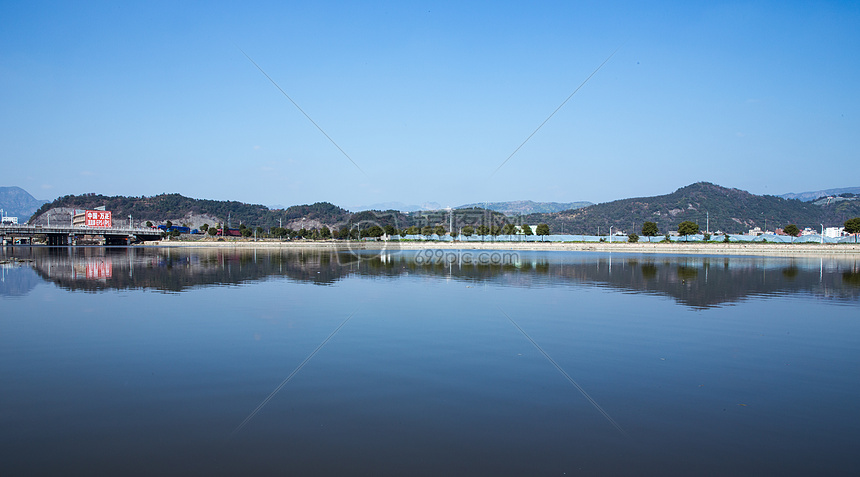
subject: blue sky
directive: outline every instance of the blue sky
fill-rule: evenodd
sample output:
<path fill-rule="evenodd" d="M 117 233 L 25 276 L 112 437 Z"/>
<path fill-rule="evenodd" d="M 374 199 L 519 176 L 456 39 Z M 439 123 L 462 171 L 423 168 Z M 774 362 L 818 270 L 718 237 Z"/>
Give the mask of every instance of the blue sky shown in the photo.
<path fill-rule="evenodd" d="M 660 194 L 703 180 L 764 195 L 860 185 L 860 2 L 0 2 L 0 186 L 20 185 L 38 198 L 51 199 L 65 194 L 150 195 L 173 191 L 192 197 L 287 205 L 328 201 L 345 207 L 391 201 L 411 204 L 435 201 L 446 207 L 472 202 L 518 200 L 602 202 L 619 198 Z M 614 57 L 494 175 L 493 171 L 617 48 Z M 242 55 L 240 47 L 365 171 L 361 172 Z"/>

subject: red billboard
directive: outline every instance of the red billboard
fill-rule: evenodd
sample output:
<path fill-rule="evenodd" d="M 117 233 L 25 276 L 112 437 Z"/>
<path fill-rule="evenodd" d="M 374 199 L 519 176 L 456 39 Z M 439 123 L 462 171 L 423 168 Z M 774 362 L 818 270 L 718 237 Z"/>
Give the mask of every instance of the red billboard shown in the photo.
<path fill-rule="evenodd" d="M 110 211 L 87 210 L 85 214 L 86 221 L 85 224 L 88 227 L 112 227 L 112 219 Z"/>

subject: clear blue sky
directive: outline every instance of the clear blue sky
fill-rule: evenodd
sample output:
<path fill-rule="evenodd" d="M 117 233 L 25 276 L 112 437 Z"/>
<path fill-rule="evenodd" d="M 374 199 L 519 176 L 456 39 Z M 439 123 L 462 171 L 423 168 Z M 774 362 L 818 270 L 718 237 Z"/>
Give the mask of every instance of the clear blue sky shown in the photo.
<path fill-rule="evenodd" d="M 170 191 L 193 197 L 288 205 L 326 201 L 347 207 L 395 200 L 409 204 L 435 201 L 444 206 L 473 202 L 527 199 L 542 201 L 609 200 L 666 193 L 693 182 L 706 181 L 768 195 L 860 184 L 860 2 L 154 2 L 6 2 L 0 3 L 0 186 L 22 186 L 39 199 L 91 192 L 113 195 L 153 195 Z M 619 46 L 616 55 L 497 173 L 492 172 Z M 237 49 L 251 56 L 365 172 L 360 172 Z"/>

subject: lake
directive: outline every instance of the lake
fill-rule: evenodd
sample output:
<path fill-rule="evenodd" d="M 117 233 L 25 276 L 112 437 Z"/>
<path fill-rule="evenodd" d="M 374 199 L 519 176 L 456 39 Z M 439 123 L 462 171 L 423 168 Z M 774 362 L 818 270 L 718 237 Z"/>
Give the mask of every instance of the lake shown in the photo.
<path fill-rule="evenodd" d="M 0 291 L 0 471 L 4 475 L 434 475 L 668 475 L 857 475 L 860 423 L 860 260 L 853 258 L 785 258 L 558 252 L 408 251 L 389 253 L 294 249 L 47 248 L 1 248 Z"/>

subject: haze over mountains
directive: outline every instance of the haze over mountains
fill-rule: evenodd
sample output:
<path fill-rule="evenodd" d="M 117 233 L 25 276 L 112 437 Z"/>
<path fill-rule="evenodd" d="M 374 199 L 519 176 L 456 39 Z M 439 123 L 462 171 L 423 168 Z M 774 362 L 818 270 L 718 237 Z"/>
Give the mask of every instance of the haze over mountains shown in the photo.
<path fill-rule="evenodd" d="M 550 213 L 579 208 L 594 204 L 592 202 L 582 201 L 564 203 L 554 202 L 537 202 L 529 200 L 520 200 L 517 201 L 474 203 L 453 206 L 454 209 L 468 209 L 481 208 L 503 213 L 507 215 L 519 215 L 535 213 Z M 402 212 L 410 212 L 440 210 L 445 208 L 437 202 L 426 202 L 420 205 L 407 205 L 401 202 L 385 202 L 366 206 L 352 207 L 347 207 L 348 210 L 355 212 L 374 210 L 394 210 Z"/>
<path fill-rule="evenodd" d="M 49 200 L 40 200 L 35 198 L 22 188 L 15 186 L 0 187 L 0 209 L 2 209 L 5 216 L 18 217 L 20 222 L 25 222 L 42 204 L 50 202 Z"/>
<path fill-rule="evenodd" d="M 787 199 L 797 199 L 803 201 L 813 201 L 821 197 L 835 196 L 846 193 L 860 194 L 860 187 L 847 187 L 845 188 L 826 189 L 824 190 L 812 191 L 797 193 L 789 193 L 780 195 L 778 196 Z"/>

